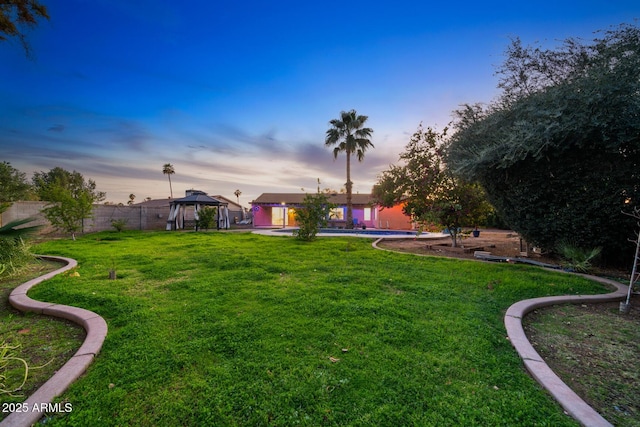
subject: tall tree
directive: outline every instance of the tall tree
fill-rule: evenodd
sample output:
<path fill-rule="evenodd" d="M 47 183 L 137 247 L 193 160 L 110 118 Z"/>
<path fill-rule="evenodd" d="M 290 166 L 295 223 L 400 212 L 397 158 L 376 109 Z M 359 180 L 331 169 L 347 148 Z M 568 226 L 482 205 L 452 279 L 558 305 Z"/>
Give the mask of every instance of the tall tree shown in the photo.
<path fill-rule="evenodd" d="M 355 110 L 346 111 L 341 111 L 339 119 L 334 119 L 329 122 L 331 128 L 326 131 L 325 144 L 327 147 L 335 146 L 333 151 L 334 159 L 343 151 L 346 155 L 346 170 L 347 180 L 346 185 L 347 205 L 346 228 L 353 229 L 352 194 L 351 169 L 351 155 L 355 154 L 359 162 L 362 161 L 366 150 L 375 146 L 369 141 L 373 133 L 372 129 L 364 126 L 369 116 L 358 115 Z"/>
<path fill-rule="evenodd" d="M 23 47 L 27 56 L 30 56 L 31 49 L 24 33 L 22 27 L 32 27 L 36 26 L 38 18 L 49 19 L 48 11 L 45 6 L 41 4 L 36 0 L 0 0 L 0 42 L 15 37 L 19 40 Z"/>
<path fill-rule="evenodd" d="M 452 240 L 452 246 L 457 246 L 458 230 L 463 226 L 476 226 L 485 219 L 492 209 L 487 201 L 483 189 L 476 184 L 454 176 L 446 166 L 444 160 L 444 152 L 446 129 L 441 133 L 429 128 L 425 129 L 420 125 L 400 156 L 401 165 L 392 165 L 389 170 L 382 173 L 373 189 L 373 195 L 379 205 L 389 208 L 402 203 L 404 213 L 419 222 L 434 223 L 449 229 Z"/>
<path fill-rule="evenodd" d="M 467 105 L 458 112 L 447 160 L 459 175 L 481 182 L 501 218 L 530 242 L 547 250 L 554 251 L 560 242 L 569 241 L 584 249 L 602 246 L 604 260 L 632 259 L 633 248 L 625 242 L 634 237 L 635 219 L 622 214 L 640 203 L 640 28 L 624 25 L 587 44 L 572 39 L 554 50 L 544 50 L 537 47 L 524 47 L 516 40 L 507 51 L 508 57 L 500 71 L 500 86 L 504 91 L 500 100 L 486 108 Z"/>
<path fill-rule="evenodd" d="M 33 183 L 36 191 L 41 200 L 52 203 L 43 210 L 44 215 L 54 227 L 60 230 L 71 233 L 73 240 L 77 231 L 84 231 L 84 219 L 91 217 L 94 203 L 104 200 L 106 196 L 104 192 L 96 191 L 96 183 L 90 179 L 86 181 L 80 172 L 70 172 L 57 166 L 48 172 L 36 172 L 33 177 Z"/>
<path fill-rule="evenodd" d="M 174 167 L 169 163 L 163 165 L 163 174 L 167 175 L 169 180 L 170 188 L 170 196 L 173 200 L 172 186 L 171 181 L 171 175 L 176 173 L 175 172 Z"/>
<path fill-rule="evenodd" d="M 237 198 L 237 201 L 239 205 L 239 196 L 243 193 L 238 189 L 237 188 L 234 192 L 234 194 Z"/>

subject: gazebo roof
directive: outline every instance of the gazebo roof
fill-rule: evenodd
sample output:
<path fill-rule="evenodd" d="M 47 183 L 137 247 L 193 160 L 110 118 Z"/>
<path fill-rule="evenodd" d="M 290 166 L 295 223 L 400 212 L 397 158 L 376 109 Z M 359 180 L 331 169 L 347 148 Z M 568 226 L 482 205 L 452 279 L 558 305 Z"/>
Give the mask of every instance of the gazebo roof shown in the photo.
<path fill-rule="evenodd" d="M 200 205 L 227 206 L 228 203 L 215 198 L 209 196 L 203 193 L 199 194 L 194 194 L 178 199 L 174 199 L 169 203 L 172 205 L 176 205 L 180 204 L 185 205 Z"/>

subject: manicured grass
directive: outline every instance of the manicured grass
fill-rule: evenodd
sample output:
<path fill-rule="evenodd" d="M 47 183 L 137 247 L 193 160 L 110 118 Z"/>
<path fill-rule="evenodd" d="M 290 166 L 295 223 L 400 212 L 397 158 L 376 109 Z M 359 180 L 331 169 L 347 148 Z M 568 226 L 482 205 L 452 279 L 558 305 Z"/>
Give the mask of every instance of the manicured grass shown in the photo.
<path fill-rule="evenodd" d="M 330 238 L 304 244 L 292 238 L 230 233 L 106 233 L 85 236 L 77 241 L 54 241 L 39 245 L 37 252 L 72 257 L 79 261 L 78 278 L 68 274 L 43 283 L 30 292 L 32 298 L 87 308 L 103 316 L 110 327 L 103 349 L 87 373 L 62 398 L 73 405 L 73 412 L 52 417 L 48 425 L 131 425 L 160 426 L 191 425 L 424 425 L 429 426 L 576 425 L 530 377 L 507 339 L 503 324 L 503 313 L 516 300 L 544 295 L 603 292 L 601 286 L 576 277 L 523 266 L 508 266 L 376 251 L 368 239 Z M 108 280 L 108 269 L 116 267 L 118 280 Z"/>

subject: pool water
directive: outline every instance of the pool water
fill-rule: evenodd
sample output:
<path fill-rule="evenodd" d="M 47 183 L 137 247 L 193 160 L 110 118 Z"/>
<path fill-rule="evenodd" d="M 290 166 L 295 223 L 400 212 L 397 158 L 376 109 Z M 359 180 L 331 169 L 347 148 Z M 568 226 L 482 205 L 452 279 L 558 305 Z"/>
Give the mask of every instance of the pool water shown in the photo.
<path fill-rule="evenodd" d="M 392 235 L 402 235 L 413 236 L 417 235 L 417 231 L 403 230 L 392 230 L 370 229 L 331 229 L 323 228 L 319 230 L 319 233 L 328 234 L 359 234 L 379 236 Z M 286 232 L 290 233 L 292 229 L 285 229 L 281 230 L 273 230 L 280 232 Z M 422 233 L 423 235 L 429 233 Z"/>

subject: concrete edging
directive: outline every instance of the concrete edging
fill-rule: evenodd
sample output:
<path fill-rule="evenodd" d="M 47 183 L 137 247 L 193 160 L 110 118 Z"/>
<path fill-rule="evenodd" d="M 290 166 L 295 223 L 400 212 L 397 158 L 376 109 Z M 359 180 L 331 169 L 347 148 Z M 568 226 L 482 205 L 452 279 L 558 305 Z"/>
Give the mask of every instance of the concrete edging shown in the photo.
<path fill-rule="evenodd" d="M 553 305 L 569 303 L 573 304 L 621 301 L 626 298 L 628 290 L 627 286 L 609 279 L 583 274 L 577 274 L 583 277 L 606 285 L 615 288 L 615 291 L 607 294 L 591 295 L 578 295 L 543 297 L 519 301 L 510 306 L 505 313 L 504 322 L 509 340 L 523 361 L 528 372 L 543 388 L 547 390 L 569 415 L 578 421 L 581 425 L 591 427 L 612 427 L 612 424 L 605 419 L 581 398 L 565 383 L 554 373 L 541 356 L 537 352 L 527 338 L 522 324 L 522 320 L 526 314 L 536 309 Z M 376 244 L 385 239 L 378 239 L 371 244 L 374 248 L 387 251 Z M 574 274 L 558 270 L 547 269 L 550 271 Z"/>
<path fill-rule="evenodd" d="M 595 276 L 579 274 L 584 277 L 615 288 L 615 291 L 607 294 L 593 295 L 583 295 L 544 297 L 520 301 L 510 306 L 505 314 L 504 323 L 509 339 L 523 361 L 526 368 L 530 375 L 558 401 L 565 411 L 584 426 L 595 427 L 612 427 L 612 424 L 603 417 L 589 405 L 555 374 L 534 348 L 527 338 L 522 324 L 522 320 L 526 314 L 536 309 L 557 304 L 568 304 L 595 303 L 617 301 L 621 301 L 626 298 L 628 287 L 615 281 Z"/>
<path fill-rule="evenodd" d="M 26 427 L 35 424 L 44 413 L 33 410 L 34 406 L 51 403 L 56 397 L 60 395 L 78 378 L 83 374 L 99 352 L 106 337 L 108 329 L 106 321 L 100 316 L 88 310 L 75 307 L 37 301 L 28 297 L 27 292 L 34 286 L 56 275 L 77 267 L 77 261 L 69 258 L 50 256 L 39 256 L 40 259 L 58 262 L 67 263 L 63 267 L 27 282 L 17 287 L 10 293 L 9 300 L 10 304 L 18 310 L 32 312 L 66 319 L 78 324 L 86 330 L 86 336 L 84 342 L 75 354 L 44 384 L 23 402 L 28 411 L 24 412 L 13 412 L 0 423 L 0 427 Z"/>

